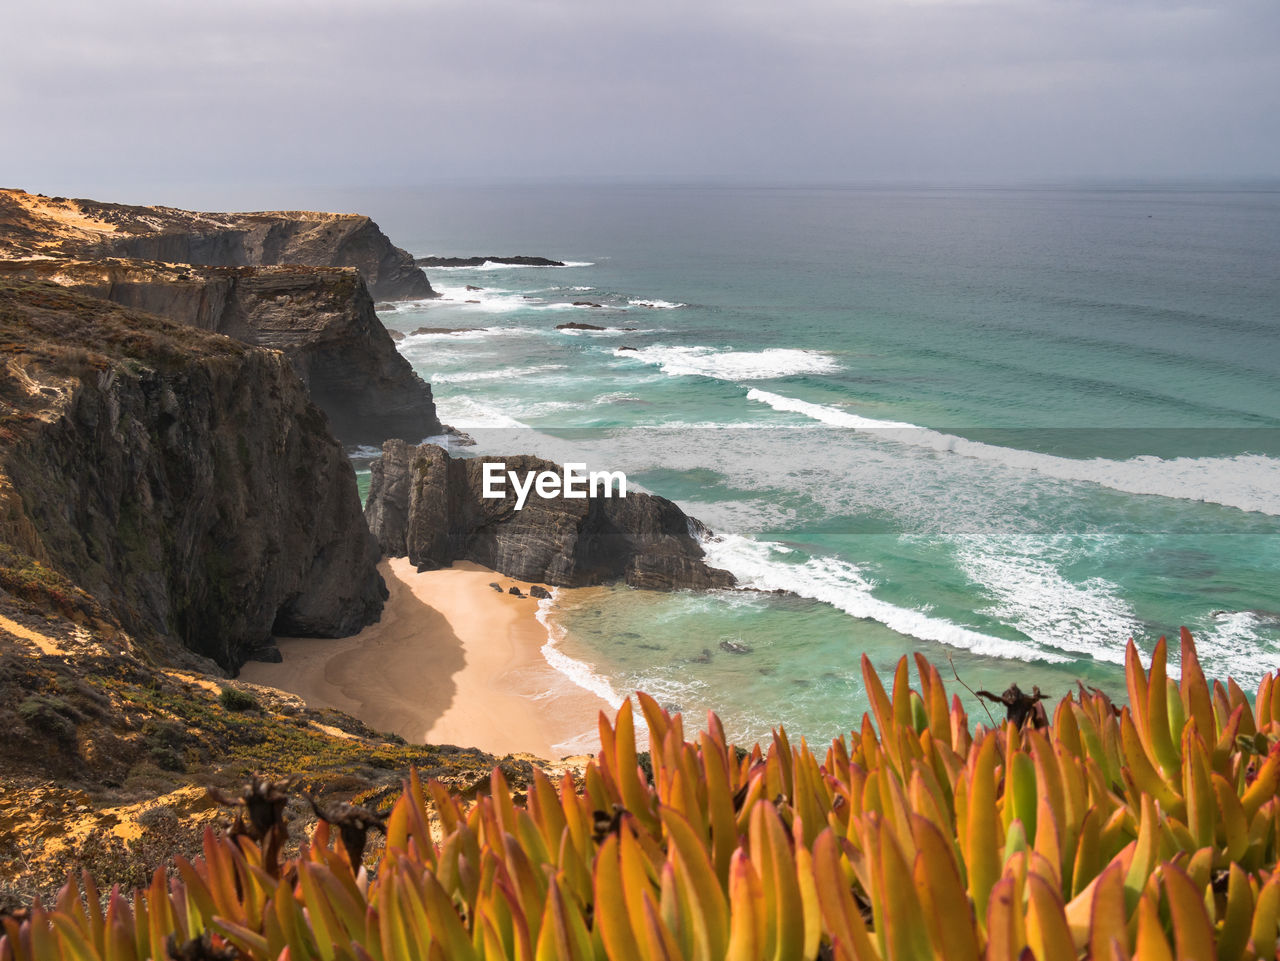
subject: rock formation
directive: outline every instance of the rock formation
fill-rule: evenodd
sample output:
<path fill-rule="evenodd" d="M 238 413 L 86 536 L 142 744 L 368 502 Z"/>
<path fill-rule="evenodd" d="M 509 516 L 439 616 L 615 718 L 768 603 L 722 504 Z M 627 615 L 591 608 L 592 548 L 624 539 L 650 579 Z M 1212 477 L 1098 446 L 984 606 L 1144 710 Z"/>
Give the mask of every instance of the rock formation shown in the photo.
<path fill-rule="evenodd" d="M 377 545 L 365 529 L 351 465 L 284 356 L 47 284 L 0 279 L 0 543 L 85 589 L 139 637 L 177 638 L 188 648 L 232 670 L 274 634 L 343 636 L 378 618 L 386 591 L 376 570 Z"/>
<path fill-rule="evenodd" d="M 732 574 L 706 566 L 701 548 L 690 532 L 701 526 L 666 498 L 631 491 L 625 498 L 596 496 L 583 499 L 529 497 L 522 510 L 515 510 L 515 495 L 509 492 L 503 500 L 481 497 L 483 462 L 504 461 L 510 471 L 561 471 L 558 465 L 532 456 L 451 458 L 442 447 L 426 443 L 416 448 L 393 439 L 384 443 L 382 459 L 374 461 L 365 518 L 386 555 L 406 556 L 419 567 L 441 567 L 461 559 L 477 562 L 518 580 L 546 582 L 554 586 L 583 586 L 623 580 L 631 586 L 651 589 L 716 588 L 733 586 Z"/>
<path fill-rule="evenodd" d="M 294 265 L 322 267 L 353 267 L 359 270 L 374 298 L 390 300 L 437 297 L 424 274 L 406 251 L 395 246 L 368 216 L 298 211 L 243 213 L 203 213 L 164 207 L 131 206 L 79 199 L 50 198 L 15 190 L 0 190 L 0 258 L 15 259 L 38 257 L 93 260 L 112 257 L 213 266 Z"/>
<path fill-rule="evenodd" d="M 377 317 L 364 283 L 353 268 L 184 266 L 112 258 L 100 261 L 29 260 L 0 262 L 0 276 L 53 281 L 77 291 L 207 330 L 229 335 L 245 343 L 284 351 L 315 403 L 327 414 L 334 433 L 347 444 L 378 444 L 393 436 L 416 441 L 441 432 L 430 387 L 415 373 Z"/>
<path fill-rule="evenodd" d="M 503 265 L 549 267 L 563 267 L 567 265 L 563 262 L 542 257 L 517 255 L 518 256 L 481 256 L 459 257 L 432 256 L 417 258 L 414 262 L 421 267 L 481 267 L 488 263 Z"/>

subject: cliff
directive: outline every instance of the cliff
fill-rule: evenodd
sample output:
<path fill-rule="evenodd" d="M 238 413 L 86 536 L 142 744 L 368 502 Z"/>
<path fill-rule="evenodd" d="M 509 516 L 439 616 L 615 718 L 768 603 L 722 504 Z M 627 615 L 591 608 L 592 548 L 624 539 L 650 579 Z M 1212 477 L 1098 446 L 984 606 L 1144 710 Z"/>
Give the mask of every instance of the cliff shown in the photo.
<path fill-rule="evenodd" d="M 314 401 L 328 416 L 334 434 L 347 444 L 378 444 L 392 436 L 418 441 L 444 429 L 437 418 L 430 387 L 415 373 L 377 317 L 369 293 L 354 268 L 186 266 L 112 258 L 99 261 L 40 259 L 0 262 L 0 277 L 52 281 L 74 290 L 209 331 L 226 334 L 248 344 L 283 351 Z"/>
<path fill-rule="evenodd" d="M 352 468 L 284 356 L 55 286 L 0 278 L 0 545 L 69 580 L 108 608 L 126 630 L 143 638 L 170 638 L 232 670 L 274 634 L 343 636 L 378 618 L 385 591 L 376 569 L 378 548 L 364 526 Z"/>
<path fill-rule="evenodd" d="M 32 257 L 92 260 L 113 257 L 213 266 L 295 265 L 319 267 L 356 267 L 374 298 L 388 300 L 438 297 L 409 253 L 393 244 L 368 216 L 298 211 L 239 213 L 203 213 L 158 206 L 133 206 L 80 199 L 50 198 L 17 190 L 0 190 L 0 259 L 23 259 Z"/>
<path fill-rule="evenodd" d="M 596 496 L 582 499 L 540 498 L 531 494 L 522 510 L 516 511 L 514 493 L 502 499 L 482 498 L 482 472 L 485 461 L 503 461 L 511 471 L 561 471 L 560 465 L 531 456 L 467 458 L 451 458 L 441 447 L 425 443 L 415 449 L 399 440 L 385 442 L 382 457 L 374 461 L 365 518 L 385 554 L 408 557 L 418 566 L 439 567 L 463 559 L 482 564 L 514 578 L 563 586 L 587 586 L 621 580 L 634 587 L 663 590 L 733 587 L 732 574 L 706 566 L 701 548 L 690 532 L 700 526 L 666 498 L 630 491 L 625 498 Z"/>

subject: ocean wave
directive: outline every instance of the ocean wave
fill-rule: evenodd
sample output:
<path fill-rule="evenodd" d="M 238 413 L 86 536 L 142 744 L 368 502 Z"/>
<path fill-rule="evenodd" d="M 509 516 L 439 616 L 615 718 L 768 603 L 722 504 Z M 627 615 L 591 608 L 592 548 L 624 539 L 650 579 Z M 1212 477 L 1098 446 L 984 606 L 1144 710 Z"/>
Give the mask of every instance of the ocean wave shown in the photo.
<path fill-rule="evenodd" d="M 451 266 L 436 266 L 423 268 L 432 273 L 448 273 L 466 271 L 487 271 L 510 270 L 539 269 L 547 269 L 546 266 L 525 264 L 508 264 L 486 261 L 479 265 Z M 565 261 L 562 268 L 552 268 L 556 269 L 590 267 L 595 265 L 594 262 L 587 262 Z"/>
<path fill-rule="evenodd" d="M 551 613 L 559 590 L 552 588 L 550 598 L 540 599 L 536 616 L 547 632 L 547 640 L 541 648 L 542 656 L 552 668 L 581 688 L 603 699 L 616 710 L 622 705 L 624 698 L 613 688 L 608 679 L 596 672 L 590 665 L 569 656 L 560 649 L 560 644 L 566 635 L 565 631 L 553 618 Z"/>
<path fill-rule="evenodd" d="M 620 391 L 603 394 L 593 399 L 593 403 L 597 405 L 605 405 L 617 403 L 634 403 L 645 404 L 650 402 L 639 396 L 625 392 Z"/>
<path fill-rule="evenodd" d="M 678 309 L 688 306 L 683 303 L 678 303 L 655 299 L 632 299 L 627 302 L 631 306 L 653 309 Z"/>
<path fill-rule="evenodd" d="M 518 326 L 486 326 L 488 327 L 464 328 L 423 332 L 406 332 L 404 341 L 398 346 L 412 348 L 416 342 L 434 340 L 437 344 L 440 340 L 451 341 L 466 341 L 494 337 L 529 335 L 540 335 L 546 332 L 538 328 Z"/>
<path fill-rule="evenodd" d="M 505 313 L 527 308 L 530 304 L 524 294 L 500 288 L 487 288 L 480 290 L 467 290 L 466 287 L 439 286 L 440 298 L 432 303 L 439 305 L 459 305 L 486 312 Z"/>
<path fill-rule="evenodd" d="M 535 376 L 542 373 L 569 369 L 564 364 L 547 364 L 522 368 L 505 368 L 494 370 L 445 374 L 436 373 L 427 378 L 430 383 L 436 384 L 477 382 Z"/>
<path fill-rule="evenodd" d="M 994 637 L 918 610 L 900 607 L 873 596 L 874 583 L 854 564 L 835 558 L 814 558 L 798 564 L 778 560 L 775 556 L 792 552 L 784 546 L 733 535 L 715 535 L 703 540 L 708 565 L 730 570 L 743 586 L 767 591 L 782 590 L 830 604 L 853 617 L 874 620 L 901 634 L 992 657 L 1068 664 L 1073 659 L 1028 642 Z"/>
<path fill-rule="evenodd" d="M 1256 683 L 1264 673 L 1272 669 L 1279 653 L 1276 634 L 1280 625 L 1275 618 L 1262 615 L 1255 611 L 1219 611 L 1212 617 L 1212 621 L 1193 630 L 1204 667 L 1210 676 L 1232 677 L 1240 684 Z"/>
<path fill-rule="evenodd" d="M 480 403 L 469 397 L 456 396 L 436 397 L 435 402 L 439 419 L 457 429 L 505 428 L 530 429 L 528 425 L 517 420 L 501 410 Z"/>
<path fill-rule="evenodd" d="M 1219 457 L 1182 457 L 1165 459 L 1147 454 L 1121 461 L 1102 458 L 1080 459 L 998 446 L 900 422 L 872 419 L 831 407 L 751 388 L 746 397 L 784 412 L 798 413 L 826 425 L 870 433 L 880 439 L 989 462 L 1062 480 L 1091 483 L 1125 493 L 1199 501 L 1270 515 L 1280 515 L 1280 460 L 1262 455 L 1245 454 Z"/>
<path fill-rule="evenodd" d="M 838 363 L 827 354 L 812 350 L 785 348 L 769 348 L 759 351 L 720 350 L 703 346 L 653 346 L 634 351 L 615 351 L 615 357 L 633 358 L 658 367 L 666 374 L 673 376 L 699 375 L 729 381 L 770 379 L 799 374 L 826 373 L 838 369 Z"/>
<path fill-rule="evenodd" d="M 961 570 L 996 600 L 994 604 L 982 611 L 1039 643 L 1083 654 L 1097 660 L 1123 665 L 1126 639 L 1142 635 L 1143 627 L 1130 606 L 1118 595 L 1118 586 L 1097 576 L 1079 584 L 1067 580 L 1051 562 L 1031 555 L 1029 549 L 1014 550 L 1006 543 L 1001 551 L 969 549 L 960 551 L 957 558 Z"/>

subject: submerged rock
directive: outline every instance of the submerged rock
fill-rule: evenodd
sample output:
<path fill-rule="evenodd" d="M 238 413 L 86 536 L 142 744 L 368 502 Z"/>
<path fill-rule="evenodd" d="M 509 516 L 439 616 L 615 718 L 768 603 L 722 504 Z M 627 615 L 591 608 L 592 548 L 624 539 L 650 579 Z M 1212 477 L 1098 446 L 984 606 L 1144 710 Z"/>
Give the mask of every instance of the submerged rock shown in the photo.
<path fill-rule="evenodd" d="M 608 329 L 602 326 L 576 322 L 569 322 L 557 325 L 555 329 L 560 330 L 578 330 L 601 331 Z"/>
<path fill-rule="evenodd" d="M 664 589 L 733 587 L 734 579 L 728 572 L 708 567 L 693 532 L 704 528 L 667 499 L 633 491 L 624 498 L 597 496 L 579 499 L 530 497 L 521 511 L 515 509 L 515 494 L 496 499 L 482 498 L 484 462 L 503 462 L 512 471 L 561 471 L 559 465 L 526 454 L 513 457 L 451 458 L 442 447 L 426 443 L 414 449 L 397 440 L 384 444 L 382 459 L 373 461 L 366 517 L 385 554 L 409 557 L 412 562 L 445 566 L 457 560 L 470 560 L 522 581 L 542 581 L 555 586 L 584 586 L 622 580 L 633 587 Z"/>

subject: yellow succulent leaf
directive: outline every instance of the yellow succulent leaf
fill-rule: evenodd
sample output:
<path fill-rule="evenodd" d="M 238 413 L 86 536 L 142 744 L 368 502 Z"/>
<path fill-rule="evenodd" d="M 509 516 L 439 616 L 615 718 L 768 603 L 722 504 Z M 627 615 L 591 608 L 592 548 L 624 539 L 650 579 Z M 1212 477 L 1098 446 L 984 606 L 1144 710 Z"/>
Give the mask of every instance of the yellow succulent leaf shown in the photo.
<path fill-rule="evenodd" d="M 873 947 L 865 923 L 852 895 L 847 877 L 840 863 L 843 856 L 840 839 L 828 828 L 820 834 L 815 842 L 813 853 L 813 866 L 815 874 L 815 885 L 822 914 L 838 954 L 860 961 L 880 961 L 880 957 Z"/>
<path fill-rule="evenodd" d="M 622 873 L 618 835 L 610 835 L 601 845 L 596 857 L 594 900 L 594 923 L 601 936 L 609 957 L 615 961 L 642 961 L 627 906 Z"/>
<path fill-rule="evenodd" d="M 1174 931 L 1177 957 L 1181 959 L 1216 958 L 1213 933 L 1202 895 L 1188 875 L 1176 866 L 1166 864 L 1163 873 L 1166 894 L 1168 898 Z"/>
<path fill-rule="evenodd" d="M 1076 953 L 1072 936 L 1067 924 L 1063 902 L 1058 890 L 1050 881 L 1033 872 L 1028 874 L 1026 883 L 1028 899 L 1026 922 L 1026 941 L 1038 961 L 1075 961 Z"/>
<path fill-rule="evenodd" d="M 995 770 L 997 757 L 997 735 L 991 731 L 983 741 L 974 764 L 966 803 L 965 850 L 965 862 L 968 869 L 968 889 L 979 918 L 984 918 L 990 893 L 1000 874 L 1000 860 L 996 798 Z"/>
<path fill-rule="evenodd" d="M 1089 945 L 1092 956 L 1096 958 L 1110 956 L 1112 940 L 1127 945 L 1127 913 L 1125 908 L 1124 869 L 1120 861 L 1116 860 L 1100 875 L 1094 888 L 1091 901 L 1089 931 Z"/>

